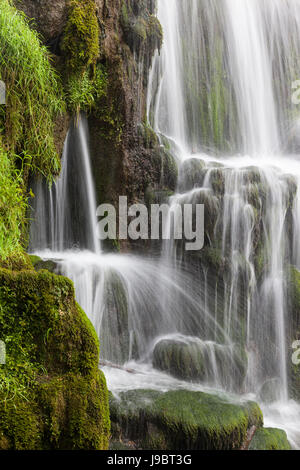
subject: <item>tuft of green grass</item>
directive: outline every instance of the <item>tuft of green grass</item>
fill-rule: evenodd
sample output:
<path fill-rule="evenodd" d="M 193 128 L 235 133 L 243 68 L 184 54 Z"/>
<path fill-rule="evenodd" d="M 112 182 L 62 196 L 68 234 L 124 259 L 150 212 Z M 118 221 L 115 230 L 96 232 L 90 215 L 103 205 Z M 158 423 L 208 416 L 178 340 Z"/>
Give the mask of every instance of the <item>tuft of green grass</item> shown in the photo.
<path fill-rule="evenodd" d="M 23 194 L 22 185 L 23 181 L 20 172 L 14 168 L 7 154 L 0 148 L 0 233 L 0 258 L 5 259 L 11 255 L 21 252 L 22 248 L 20 243 L 26 208 L 26 199 Z"/>
<path fill-rule="evenodd" d="M 106 69 L 102 64 L 98 64 L 91 78 L 89 71 L 85 71 L 83 75 L 73 74 L 69 79 L 66 85 L 66 99 L 70 110 L 78 114 L 81 111 L 90 112 L 91 110 L 100 99 L 107 94 L 108 78 Z"/>
<path fill-rule="evenodd" d="M 62 87 L 58 76 L 51 64 L 51 56 L 46 47 L 42 45 L 38 33 L 32 30 L 25 15 L 15 9 L 9 0 L 0 0 L 0 79 L 5 82 L 7 90 L 7 106 L 0 106 L 0 131 L 4 136 L 3 141 L 11 154 L 30 155 L 30 161 L 26 161 L 26 169 L 29 166 L 49 179 L 60 172 L 60 160 L 57 154 L 54 142 L 54 125 L 55 119 L 64 109 L 64 102 L 62 98 Z"/>

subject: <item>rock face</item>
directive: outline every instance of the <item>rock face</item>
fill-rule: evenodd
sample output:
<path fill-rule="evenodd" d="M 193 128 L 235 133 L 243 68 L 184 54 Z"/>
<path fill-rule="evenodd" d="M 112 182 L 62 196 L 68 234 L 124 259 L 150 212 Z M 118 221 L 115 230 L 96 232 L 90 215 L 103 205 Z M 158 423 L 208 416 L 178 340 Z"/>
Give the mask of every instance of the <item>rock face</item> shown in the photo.
<path fill-rule="evenodd" d="M 19 450 L 42 449 L 106 449 L 108 445 L 110 426 L 108 406 L 108 395 L 104 375 L 98 370 L 99 352 L 99 344 L 95 331 L 85 314 L 75 302 L 73 284 L 67 279 L 42 270 L 37 273 L 30 269 L 16 272 L 0 269 L 0 324 L 1 340 L 6 343 L 6 364 L 1 366 L 0 373 L 0 449 L 15 449 Z"/>
<path fill-rule="evenodd" d="M 67 16 L 67 0 L 15 0 L 15 4 L 17 8 L 24 11 L 27 16 L 35 21 L 37 29 L 46 41 L 49 42 L 57 40 L 62 34 Z"/>
<path fill-rule="evenodd" d="M 110 403 L 113 441 L 134 441 L 138 448 L 154 450 L 227 450 L 240 449 L 247 438 L 247 432 L 252 426 L 261 427 L 263 423 L 262 414 L 258 405 L 253 402 L 248 402 L 241 404 L 234 404 L 225 398 L 198 392 L 184 391 L 186 390 L 170 391 L 165 393 L 148 390 L 136 390 L 121 393 L 119 399 L 111 396 Z"/>
<path fill-rule="evenodd" d="M 76 0 L 69 2 L 62 0 L 51 1 L 17 0 L 15 4 L 34 20 L 32 26 L 38 30 L 54 55 L 58 70 L 62 73 L 67 94 L 70 93 L 70 78 L 72 78 L 72 93 L 76 89 L 76 99 L 80 101 L 82 109 L 89 111 L 90 143 L 98 203 L 108 202 L 117 204 L 119 195 L 127 195 L 131 201 L 144 200 L 146 191 L 150 188 L 174 191 L 177 180 L 177 167 L 170 153 L 160 145 L 158 138 L 148 125 L 146 117 L 146 91 L 148 72 L 154 51 L 160 48 L 163 38 L 162 29 L 155 15 L 156 2 L 152 0 L 117 0 L 113 2 L 107 2 L 103 0 L 90 0 L 83 3 Z M 85 75 L 77 78 L 75 83 L 71 72 L 67 70 L 66 64 L 70 59 L 72 40 L 69 36 L 70 28 L 70 17 L 75 25 L 74 9 L 81 12 L 85 8 L 92 8 L 87 17 L 96 14 L 99 27 L 99 55 L 97 59 L 97 66 L 101 66 L 106 78 L 99 100 L 99 83 L 93 91 L 98 97 L 84 108 L 88 83 L 84 79 Z M 66 117 L 58 125 L 57 149 L 61 150 L 61 129 L 65 129 L 68 118 Z M 70 44 L 67 57 L 63 54 L 66 47 L 66 33 Z M 77 47 L 73 55 L 79 51 Z"/>

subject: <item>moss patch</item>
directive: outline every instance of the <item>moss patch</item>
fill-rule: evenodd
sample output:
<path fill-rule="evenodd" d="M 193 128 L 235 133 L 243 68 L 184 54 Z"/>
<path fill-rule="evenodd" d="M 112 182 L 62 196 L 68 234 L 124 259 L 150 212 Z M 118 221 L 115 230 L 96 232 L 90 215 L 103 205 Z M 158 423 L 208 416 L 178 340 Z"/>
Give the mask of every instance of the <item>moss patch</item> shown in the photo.
<path fill-rule="evenodd" d="M 99 27 L 94 0 L 85 0 L 84 2 L 80 0 L 70 0 L 69 5 L 69 14 L 61 45 L 62 50 L 65 56 L 66 65 L 71 73 L 83 72 L 90 65 L 95 65 L 99 56 Z"/>
<path fill-rule="evenodd" d="M 288 297 L 289 319 L 289 324 L 290 328 L 289 335 L 289 344 L 292 345 L 296 340 L 300 340 L 300 273 L 295 267 L 291 266 L 287 277 L 289 282 Z M 289 380 L 290 384 L 290 390 L 292 398 L 300 401 L 300 366 L 292 363 L 290 360 Z M 296 350 L 291 347 L 289 351 L 290 358 Z"/>
<path fill-rule="evenodd" d="M 248 429 L 254 425 L 260 427 L 263 421 L 261 410 L 255 402 L 247 402 L 239 405 L 231 403 L 228 399 L 214 395 L 204 393 L 181 390 L 163 393 L 149 390 L 136 390 L 120 393 L 120 400 L 111 396 L 110 405 L 113 435 L 114 439 L 128 439 L 137 442 L 138 446 L 144 449 L 169 450 L 214 450 L 239 449 L 245 441 Z"/>
<path fill-rule="evenodd" d="M 250 445 L 249 450 L 291 450 L 291 446 L 288 441 L 287 436 L 285 431 L 279 429 L 273 428 L 259 428 L 256 432 L 252 440 Z"/>
<path fill-rule="evenodd" d="M 47 271 L 24 271 L 16 272 L 0 269 L 0 324 L 1 340 L 6 343 L 6 364 L 0 367 L 0 437 L 9 449 L 43 449 L 47 448 L 72 449 L 105 449 L 108 445 L 109 430 L 108 399 L 104 376 L 98 371 L 99 343 L 95 331 L 87 317 L 75 301 L 73 284 L 66 278 L 52 274 Z"/>

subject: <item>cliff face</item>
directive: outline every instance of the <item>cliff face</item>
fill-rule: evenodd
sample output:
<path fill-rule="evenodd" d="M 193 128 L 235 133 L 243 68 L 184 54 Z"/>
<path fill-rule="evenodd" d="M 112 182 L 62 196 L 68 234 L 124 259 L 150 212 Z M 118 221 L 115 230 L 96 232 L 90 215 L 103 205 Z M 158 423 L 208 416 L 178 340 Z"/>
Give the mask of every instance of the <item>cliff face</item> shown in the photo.
<path fill-rule="evenodd" d="M 70 22 L 84 9 L 90 8 L 87 18 L 97 15 L 99 50 L 91 67 L 101 69 L 102 77 L 100 98 L 98 84 L 93 92 L 97 95 L 91 106 L 81 97 L 74 107 L 88 112 L 91 138 L 91 148 L 98 203 L 107 202 L 117 203 L 119 195 L 127 195 L 131 201 L 144 199 L 146 191 L 150 189 L 158 189 L 174 190 L 177 177 L 177 170 L 173 159 L 166 149 L 161 146 L 156 135 L 148 125 L 146 117 L 146 94 L 148 74 L 154 52 L 160 49 L 163 38 L 162 29 L 155 15 L 156 0 L 117 0 L 113 2 L 102 0 L 90 0 L 83 6 L 76 0 L 37 1 L 29 0 L 16 0 L 17 7 L 34 20 L 33 26 L 40 32 L 44 41 L 54 55 L 54 62 L 62 76 L 66 90 L 75 89 L 68 84 L 77 71 L 66 67 L 71 55 L 80 56 L 80 47 L 73 51 L 70 46 L 67 52 L 65 45 L 70 43 L 79 30 L 70 29 Z M 81 78 L 77 78 L 78 91 L 77 96 L 86 88 Z M 86 37 L 92 32 L 88 28 L 88 20 L 83 18 L 83 25 L 87 28 Z M 89 64 L 85 64 L 89 79 L 93 73 Z M 70 115 L 73 111 L 74 99 L 69 108 Z M 88 51 L 89 45 L 85 44 L 84 50 Z M 64 127 L 60 124 L 62 136 Z"/>

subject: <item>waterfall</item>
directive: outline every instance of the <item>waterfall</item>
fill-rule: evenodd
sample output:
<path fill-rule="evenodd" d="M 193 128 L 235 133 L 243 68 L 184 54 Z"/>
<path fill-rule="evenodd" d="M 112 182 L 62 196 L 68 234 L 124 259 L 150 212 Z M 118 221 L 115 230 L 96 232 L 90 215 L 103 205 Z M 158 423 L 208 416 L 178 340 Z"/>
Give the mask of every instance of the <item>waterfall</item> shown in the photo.
<path fill-rule="evenodd" d="M 56 252 L 62 252 L 69 249 L 85 249 L 100 254 L 100 244 L 97 238 L 96 221 L 96 203 L 94 185 L 91 170 L 88 145 L 87 120 L 82 114 L 79 121 L 72 121 L 64 146 L 62 161 L 62 170 L 59 179 L 50 187 L 43 181 L 34 182 L 33 187 L 36 198 L 30 203 L 34 208 L 33 215 L 33 222 L 30 228 L 30 250 L 50 250 Z"/>
<path fill-rule="evenodd" d="M 101 342 L 102 359 L 118 365 L 128 364 L 138 372 L 134 381 L 134 387 L 208 387 L 240 394 L 248 394 L 264 403 L 266 390 L 275 402 L 265 408 L 267 422 L 277 423 L 286 428 L 295 447 L 300 445 L 299 406 L 290 401 L 290 352 L 292 340 L 290 329 L 289 278 L 291 266 L 300 267 L 300 187 L 299 142 L 294 132 L 299 119 L 291 101 L 292 83 L 300 72 L 300 0 L 158 0 L 158 16 L 164 29 L 164 43 L 161 53 L 156 52 L 150 73 L 147 104 L 149 122 L 157 133 L 174 143 L 181 160 L 177 192 L 170 200 L 170 216 L 176 204 L 197 203 L 205 205 L 205 248 L 199 253 L 186 253 L 181 242 L 174 240 L 162 244 L 161 256 L 157 257 L 150 250 L 143 256 L 104 254 L 97 239 L 96 201 L 89 156 L 87 123 L 83 115 L 78 126 L 71 126 L 64 149 L 62 175 L 50 189 L 41 182 L 36 182 L 30 249 L 46 259 L 55 259 L 60 272 L 74 280 L 77 299 L 95 326 Z M 105 371 L 111 388 L 133 387 L 132 378 L 107 367 Z M 175 367 L 181 360 L 194 375 Z M 200 357 L 203 367 L 198 367 Z"/>
<path fill-rule="evenodd" d="M 259 0 L 158 0 L 158 17 L 164 29 L 164 43 L 161 53 L 156 54 L 151 68 L 147 104 L 149 122 L 158 133 L 177 143 L 177 154 L 181 159 L 178 193 L 170 199 L 170 205 L 192 202 L 205 204 L 206 230 L 206 246 L 201 261 L 205 276 L 198 275 L 199 280 L 212 289 L 207 297 L 212 298 L 215 289 L 215 310 L 211 300 L 205 304 L 232 342 L 245 342 L 248 358 L 248 370 L 245 384 L 246 390 L 258 393 L 262 384 L 275 376 L 277 397 L 282 403 L 288 403 L 291 360 L 289 353 L 291 349 L 289 298 L 289 268 L 294 265 L 299 268 L 300 211 L 299 194 L 300 176 L 297 133 L 299 112 L 292 102 L 292 84 L 300 74 L 300 4 L 298 0 L 275 1 Z M 175 241 L 167 251 L 168 257 L 182 260 L 189 258 Z M 218 271 L 217 276 L 211 263 L 218 257 Z M 204 259 L 212 250 L 214 258 Z"/>
<path fill-rule="evenodd" d="M 175 140 L 183 149 L 191 152 L 208 151 L 215 153 L 258 155 L 263 158 L 283 151 L 289 144 L 289 151 L 294 148 L 295 111 L 292 106 L 290 92 L 300 66 L 300 8 L 298 0 L 223 0 L 158 0 L 158 16 L 164 28 L 164 45 L 160 56 L 157 52 L 151 71 L 148 99 L 148 114 L 155 130 Z"/>

